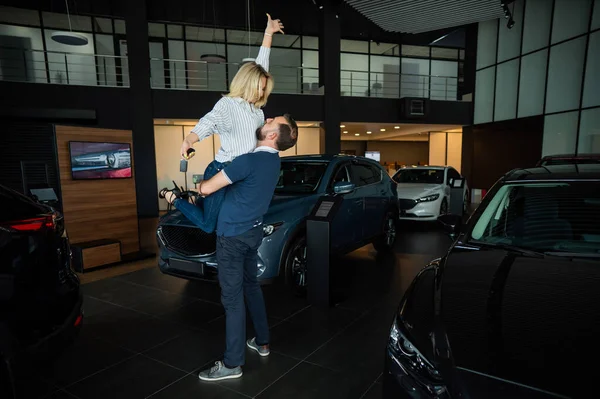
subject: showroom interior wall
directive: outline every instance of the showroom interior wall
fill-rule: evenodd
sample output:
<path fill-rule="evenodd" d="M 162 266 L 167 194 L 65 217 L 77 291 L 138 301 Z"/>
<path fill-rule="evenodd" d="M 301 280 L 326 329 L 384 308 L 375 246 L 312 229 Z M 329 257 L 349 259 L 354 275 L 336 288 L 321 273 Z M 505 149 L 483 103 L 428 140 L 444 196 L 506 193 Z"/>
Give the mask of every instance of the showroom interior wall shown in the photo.
<path fill-rule="evenodd" d="M 434 165 L 439 166 L 446 165 L 453 166 L 457 171 L 461 172 L 462 162 L 462 132 L 456 131 L 450 132 L 437 132 L 423 133 L 419 139 L 411 138 L 384 141 L 372 140 L 367 141 L 359 140 L 341 140 L 342 152 L 359 156 L 364 156 L 366 151 L 380 151 L 380 160 L 382 163 L 404 165 Z"/>
<path fill-rule="evenodd" d="M 428 164 L 434 166 L 452 166 L 460 173 L 462 169 L 462 131 L 454 131 L 450 132 L 433 132 L 429 133 L 429 153 Z"/>
<path fill-rule="evenodd" d="M 111 239 L 120 241 L 121 254 L 137 253 L 140 249 L 138 223 L 138 216 L 135 173 L 144 173 L 143 169 L 137 171 L 134 153 L 131 157 L 132 178 L 73 180 L 69 145 L 69 141 L 120 143 L 127 143 L 133 149 L 133 141 L 132 132 L 127 130 L 102 129 L 76 126 L 63 126 L 55 125 L 57 157 L 59 167 L 60 183 L 62 195 L 63 212 L 65 219 L 65 225 L 72 243 L 91 242 L 99 240 Z"/>
<path fill-rule="evenodd" d="M 511 30 L 506 27 L 507 20 L 502 19 L 479 23 L 474 121 L 476 125 L 484 124 L 492 130 L 494 123 L 515 119 L 520 120 L 534 116 L 543 115 L 543 139 L 539 152 L 539 156 L 563 153 L 600 153 L 600 33 L 600 0 L 519 0 L 514 3 L 514 17 L 516 24 Z M 514 137 L 513 146 L 518 147 L 525 138 Z M 515 158 L 514 166 L 530 166 L 521 163 Z"/>
<path fill-rule="evenodd" d="M 429 149 L 427 140 L 426 139 L 422 141 L 366 141 L 366 151 L 380 151 L 380 162 L 385 163 L 392 164 L 396 162 L 400 165 L 411 165 L 419 163 L 423 164 L 427 163 Z"/>
<path fill-rule="evenodd" d="M 194 189 L 193 174 L 203 174 L 209 163 L 213 161 L 220 147 L 220 140 L 218 135 L 212 135 L 195 144 L 196 155 L 189 161 L 187 174 L 180 172 L 180 158 L 179 153 L 183 139 L 191 130 L 194 124 L 168 125 L 154 124 L 154 131 L 157 181 L 157 194 L 163 187 L 171 188 L 174 182 L 185 189 Z M 319 154 L 323 152 L 322 133 L 318 127 L 300 127 L 298 141 L 295 146 L 281 153 L 282 157 L 298 155 Z M 167 202 L 163 199 L 159 199 L 159 211 L 167 210 Z"/>

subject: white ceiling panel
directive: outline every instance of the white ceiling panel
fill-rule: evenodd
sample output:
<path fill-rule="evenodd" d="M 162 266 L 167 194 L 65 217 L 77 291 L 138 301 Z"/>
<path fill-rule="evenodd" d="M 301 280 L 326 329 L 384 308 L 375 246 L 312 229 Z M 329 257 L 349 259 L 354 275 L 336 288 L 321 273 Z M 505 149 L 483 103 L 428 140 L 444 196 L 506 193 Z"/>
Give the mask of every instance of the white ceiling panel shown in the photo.
<path fill-rule="evenodd" d="M 408 33 L 419 33 L 432 31 L 500 18 L 504 15 L 500 0 L 344 0 L 348 4 L 386 31 Z"/>

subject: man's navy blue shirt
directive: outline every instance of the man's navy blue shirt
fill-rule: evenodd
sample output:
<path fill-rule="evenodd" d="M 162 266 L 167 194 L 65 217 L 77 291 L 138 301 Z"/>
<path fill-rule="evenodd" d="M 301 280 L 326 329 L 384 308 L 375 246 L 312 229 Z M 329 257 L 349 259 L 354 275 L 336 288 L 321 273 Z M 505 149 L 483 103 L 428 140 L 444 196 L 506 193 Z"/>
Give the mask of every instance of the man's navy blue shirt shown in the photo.
<path fill-rule="evenodd" d="M 272 148 L 263 146 L 257 148 L 254 152 L 242 155 L 234 159 L 232 163 L 222 171 L 231 184 L 227 189 L 219 214 L 217 225 L 217 235 L 230 237 L 243 234 L 262 222 L 263 215 L 267 212 L 279 178 L 281 165 L 278 151 Z"/>

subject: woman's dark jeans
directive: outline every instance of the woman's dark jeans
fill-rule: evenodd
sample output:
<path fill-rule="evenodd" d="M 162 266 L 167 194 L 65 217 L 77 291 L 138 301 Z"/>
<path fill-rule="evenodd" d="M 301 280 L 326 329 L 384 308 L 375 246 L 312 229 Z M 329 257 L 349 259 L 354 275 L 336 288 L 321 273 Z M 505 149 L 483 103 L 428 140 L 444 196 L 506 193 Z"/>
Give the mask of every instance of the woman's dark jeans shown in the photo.
<path fill-rule="evenodd" d="M 207 233 L 211 233 L 215 231 L 219 212 L 223 202 L 225 194 L 225 188 L 224 188 L 204 198 L 198 198 L 196 205 L 192 204 L 187 201 L 178 199 L 174 203 L 175 207 L 183 213 L 188 219 Z M 226 167 L 230 163 L 222 163 L 215 160 L 208 165 L 204 174 L 204 180 L 208 180 Z"/>

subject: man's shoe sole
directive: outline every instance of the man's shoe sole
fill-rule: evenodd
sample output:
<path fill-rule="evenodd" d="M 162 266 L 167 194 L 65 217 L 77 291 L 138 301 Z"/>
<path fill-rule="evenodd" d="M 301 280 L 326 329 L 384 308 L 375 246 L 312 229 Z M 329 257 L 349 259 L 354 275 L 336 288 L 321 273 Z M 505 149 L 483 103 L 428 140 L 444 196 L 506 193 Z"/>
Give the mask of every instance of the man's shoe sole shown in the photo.
<path fill-rule="evenodd" d="M 214 381 L 220 381 L 224 380 L 241 378 L 243 374 L 244 373 L 242 373 L 238 374 L 231 375 L 215 378 L 211 378 L 199 376 L 199 379 L 203 381 L 209 381 L 207 382 Z"/>
<path fill-rule="evenodd" d="M 261 357 L 266 357 L 270 355 L 270 351 L 266 353 L 262 353 L 255 347 L 250 345 L 248 341 L 247 343 L 247 347 L 253 350 L 258 353 Z"/>

